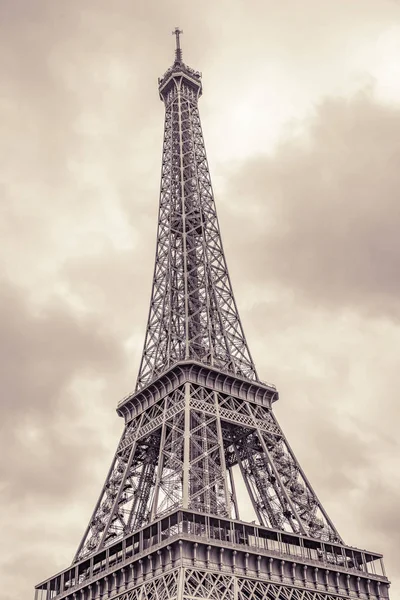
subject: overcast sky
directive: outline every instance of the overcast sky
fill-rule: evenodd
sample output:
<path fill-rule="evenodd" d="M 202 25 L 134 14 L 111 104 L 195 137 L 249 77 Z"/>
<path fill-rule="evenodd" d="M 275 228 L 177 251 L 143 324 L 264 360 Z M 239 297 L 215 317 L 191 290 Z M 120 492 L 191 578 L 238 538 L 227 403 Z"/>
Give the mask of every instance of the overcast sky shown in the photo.
<path fill-rule="evenodd" d="M 107 473 L 123 424 L 114 411 L 118 401 L 134 387 L 144 337 L 153 268 L 164 107 L 158 98 L 157 79 L 172 62 L 174 42 L 171 31 L 178 24 L 184 31 L 182 42 L 185 62 L 203 72 L 204 94 L 199 104 L 227 259 L 245 332 L 261 378 L 276 383 L 282 397 L 274 410 L 300 461 L 340 533 L 348 544 L 384 553 L 392 587 L 392 600 L 400 599 L 399 360 L 400 336 L 400 201 L 400 3 L 394 0 L 204 0 L 200 2 L 177 0 L 0 0 L 0 153 L 0 378 L 1 382 L 0 553 L 1 600 L 22 600 L 32 597 L 33 585 L 70 564 Z"/>

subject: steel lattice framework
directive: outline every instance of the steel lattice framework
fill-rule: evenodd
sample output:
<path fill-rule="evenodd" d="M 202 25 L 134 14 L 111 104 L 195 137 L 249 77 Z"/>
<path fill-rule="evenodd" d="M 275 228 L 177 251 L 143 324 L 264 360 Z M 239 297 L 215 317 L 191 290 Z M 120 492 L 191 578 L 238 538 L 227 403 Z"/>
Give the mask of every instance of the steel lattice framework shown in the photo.
<path fill-rule="evenodd" d="M 137 406 L 144 394 L 137 394 L 119 407 L 128 420 L 104 488 L 76 557 L 81 559 L 119 539 L 159 517 L 181 507 L 226 517 L 239 518 L 238 503 L 234 483 L 233 467 L 239 467 L 260 524 L 329 541 L 342 541 L 307 480 L 270 408 L 270 399 L 277 393 L 264 385 L 241 381 L 242 392 L 237 384 L 237 378 L 200 365 L 178 365 L 168 372 L 168 379 L 160 378 L 166 390 L 156 399 L 155 384 L 148 386 L 151 397 L 147 401 L 148 407 L 142 410 Z M 260 399 L 250 400 L 248 390 L 249 386 Z M 130 419 L 130 411 L 134 401 L 136 416 Z M 227 390 L 229 385 L 232 393 L 221 392 L 221 388 Z"/>
<path fill-rule="evenodd" d="M 71 567 L 36 587 L 37 600 L 64 598 L 71 600 L 98 600 L 111 597 L 120 600 L 332 600 L 337 597 L 386 598 L 389 585 L 383 570 L 379 571 L 382 556 L 346 547 L 307 479 L 272 412 L 272 403 L 279 398 L 276 387 L 259 381 L 239 318 L 223 251 L 197 104 L 202 91 L 201 75 L 183 63 L 178 28 L 175 61 L 159 81 L 159 94 L 165 105 L 165 123 L 155 269 L 145 343 L 135 392 L 120 401 L 117 411 L 125 420 L 125 427 L 105 483 Z M 240 499 L 236 483 L 239 473 L 258 523 L 246 524 L 240 520 Z"/>
<path fill-rule="evenodd" d="M 201 75 L 177 59 L 159 82 L 160 95 L 165 105 L 165 122 L 156 257 L 151 301 L 144 350 L 137 385 L 139 390 L 177 361 L 191 359 L 203 362 L 251 379 L 258 379 L 246 341 L 235 302 L 222 245 L 198 108 L 198 100 L 202 92 Z"/>

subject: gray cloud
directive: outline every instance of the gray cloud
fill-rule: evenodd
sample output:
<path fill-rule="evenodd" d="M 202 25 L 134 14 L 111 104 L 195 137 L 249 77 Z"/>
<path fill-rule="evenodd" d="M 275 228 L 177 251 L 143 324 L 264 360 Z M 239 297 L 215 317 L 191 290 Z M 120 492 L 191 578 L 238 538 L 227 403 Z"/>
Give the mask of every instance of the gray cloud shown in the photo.
<path fill-rule="evenodd" d="M 111 458 L 107 446 L 97 432 L 97 423 L 103 406 L 109 412 L 113 406 L 102 393 L 91 399 L 81 395 L 73 387 L 79 382 L 109 379 L 124 368 L 124 357 L 115 338 L 101 321 L 89 315 L 78 315 L 59 300 L 39 309 L 32 306 L 25 291 L 3 280 L 0 289 L 0 377 L 2 393 L 0 408 L 1 437 L 0 502 L 3 507 L 0 524 L 5 539 L 13 539 L 15 545 L 0 560 L 1 579 L 10 577 L 9 564 L 19 562 L 19 552 L 29 540 L 33 549 L 38 541 L 52 538 L 49 528 L 55 527 L 63 510 L 71 501 L 88 494 L 93 498 L 91 485 L 94 480 L 97 485 L 95 456 L 106 463 Z M 22 578 L 17 587 L 25 590 L 29 581 Z M 109 418 L 111 434 L 117 430 L 110 413 Z M 50 564 L 57 568 L 50 551 Z M 78 528 L 71 527 L 78 539 Z"/>
<path fill-rule="evenodd" d="M 400 145 L 400 110 L 375 103 L 371 92 L 364 92 L 349 100 L 329 99 L 318 105 L 303 138 L 283 142 L 272 157 L 253 158 L 231 173 L 227 195 L 234 193 L 240 198 L 246 198 L 246 202 L 238 202 L 229 223 L 229 243 L 241 246 L 236 261 L 241 261 L 241 269 L 253 283 L 262 279 L 265 284 L 282 286 L 296 294 L 297 299 L 314 305 L 347 308 L 383 316 L 399 317 L 398 296 L 399 292 L 400 250 L 398 227 L 400 220 L 400 207 L 398 202 Z M 240 235 L 234 240 L 234 232 Z M 255 229 L 254 236 L 248 233 Z"/>
<path fill-rule="evenodd" d="M 38 495 L 66 500 L 68 495 L 88 477 L 87 464 L 77 461 L 73 469 L 69 468 L 85 447 L 92 446 L 91 452 L 102 451 L 102 444 L 98 442 L 90 423 L 83 420 L 87 418 L 86 399 L 78 397 L 73 388 L 75 381 L 101 379 L 124 367 L 124 358 L 117 342 L 101 321 L 90 316 L 76 316 L 67 307 L 53 304 L 37 314 L 33 314 L 23 291 L 3 281 L 1 288 L 0 305 L 0 376 L 3 390 L 0 414 L 2 428 L 1 453 L 8 458 L 2 462 L 0 473 L 3 486 L 1 494 L 4 502 L 13 500 L 13 505 L 20 505 Z"/>

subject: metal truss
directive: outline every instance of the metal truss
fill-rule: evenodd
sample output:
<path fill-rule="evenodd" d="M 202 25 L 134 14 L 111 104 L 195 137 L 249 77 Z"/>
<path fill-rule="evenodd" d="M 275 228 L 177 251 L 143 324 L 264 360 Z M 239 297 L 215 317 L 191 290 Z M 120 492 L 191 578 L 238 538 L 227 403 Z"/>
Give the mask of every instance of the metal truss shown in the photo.
<path fill-rule="evenodd" d="M 159 85 L 160 95 L 165 104 L 165 120 L 156 257 L 149 316 L 143 353 L 136 389 L 143 387 L 176 362 L 182 360 L 193 359 L 251 379 L 257 379 L 256 370 L 249 351 L 240 320 L 233 293 L 223 250 L 198 109 L 198 99 L 201 93 L 201 76 L 178 60 L 167 72 Z"/>
<path fill-rule="evenodd" d="M 115 600 L 250 600 L 337 600 L 338 596 L 323 590 L 314 590 L 246 577 L 237 576 L 227 573 L 207 571 L 192 568 L 178 569 L 144 583 L 125 593 L 115 596 Z M 341 594 L 340 598 L 349 597 Z"/>
<path fill-rule="evenodd" d="M 180 571 L 176 569 L 171 572 L 143 584 L 128 592 L 115 597 L 115 600 L 177 600 L 179 597 L 179 591 L 178 587 L 180 580 Z"/>
<path fill-rule="evenodd" d="M 342 541 L 310 485 L 287 442 L 270 408 L 219 392 L 212 388 L 185 382 L 143 411 L 127 424 L 98 503 L 76 556 L 77 561 L 157 518 L 179 507 L 223 517 L 239 518 L 239 502 L 236 495 L 233 470 L 235 464 L 239 467 L 255 512 L 261 525 L 331 541 Z"/>

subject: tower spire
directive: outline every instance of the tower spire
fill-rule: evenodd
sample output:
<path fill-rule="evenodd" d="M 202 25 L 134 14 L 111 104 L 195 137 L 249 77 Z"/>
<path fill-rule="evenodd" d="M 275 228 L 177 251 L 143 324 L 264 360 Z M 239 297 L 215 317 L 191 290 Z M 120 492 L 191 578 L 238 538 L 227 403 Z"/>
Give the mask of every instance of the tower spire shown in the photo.
<path fill-rule="evenodd" d="M 180 30 L 179 27 L 175 27 L 174 32 L 173 30 L 172 35 L 175 35 L 176 39 L 175 59 L 175 63 L 181 63 L 182 61 L 182 50 L 180 46 L 180 35 L 183 34 L 183 30 Z"/>
<path fill-rule="evenodd" d="M 176 363 L 190 360 L 213 366 L 246 379 L 257 380 L 257 373 L 250 353 L 237 309 L 223 249 L 198 108 L 198 100 L 202 92 L 201 74 L 181 62 L 180 30 L 176 27 L 176 61 L 159 81 L 159 94 L 165 105 L 165 121 L 156 258 L 151 302 L 144 346 L 137 384 L 138 391 Z"/>

